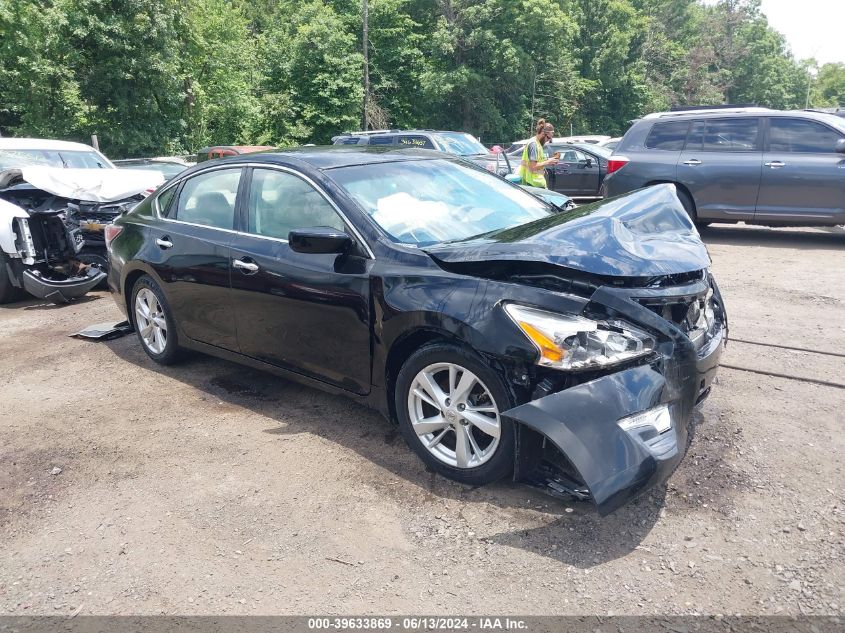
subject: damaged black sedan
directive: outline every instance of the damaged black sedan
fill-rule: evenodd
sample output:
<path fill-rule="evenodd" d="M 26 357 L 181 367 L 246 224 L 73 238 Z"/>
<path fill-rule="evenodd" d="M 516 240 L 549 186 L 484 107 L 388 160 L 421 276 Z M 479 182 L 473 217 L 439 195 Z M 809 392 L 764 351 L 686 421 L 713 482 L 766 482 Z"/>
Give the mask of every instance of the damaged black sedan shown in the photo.
<path fill-rule="evenodd" d="M 147 354 L 158 363 L 174 363 L 186 347 L 233 360 L 357 399 L 398 422 L 409 445 L 433 471 L 476 486 L 509 476 L 560 496 L 592 500 L 604 515 L 670 475 L 688 449 L 693 407 L 708 395 L 728 333 L 725 311 L 706 250 L 670 185 L 661 185 L 572 210 L 555 208 L 484 170 L 431 151 L 340 147 L 288 150 L 216 161 L 184 172 L 109 227 L 109 283 L 119 307 L 127 313 Z"/>

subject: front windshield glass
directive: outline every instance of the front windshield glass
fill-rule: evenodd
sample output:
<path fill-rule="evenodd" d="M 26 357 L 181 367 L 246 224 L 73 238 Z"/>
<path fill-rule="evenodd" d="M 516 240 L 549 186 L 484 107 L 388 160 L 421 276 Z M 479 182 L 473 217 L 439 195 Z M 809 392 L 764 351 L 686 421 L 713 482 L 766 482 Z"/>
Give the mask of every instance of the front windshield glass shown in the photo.
<path fill-rule="evenodd" d="M 0 153 L 0 169 L 18 168 L 26 166 L 44 166 L 64 168 L 112 168 L 111 164 L 101 155 L 94 151 L 23 149 L 2 149 Z"/>
<path fill-rule="evenodd" d="M 439 133 L 433 135 L 442 150 L 448 153 L 461 156 L 467 156 L 483 154 L 488 154 L 489 152 L 485 146 L 481 144 L 478 140 L 469 134 L 465 133 L 450 132 L 448 133 Z"/>
<path fill-rule="evenodd" d="M 332 178 L 347 191 L 372 219 L 396 242 L 418 246 L 426 246 L 441 242 L 466 239 L 489 232 L 518 226 L 554 214 L 553 208 L 519 188 L 486 171 L 447 160 L 425 160 L 361 165 L 334 169 L 329 172 Z"/>

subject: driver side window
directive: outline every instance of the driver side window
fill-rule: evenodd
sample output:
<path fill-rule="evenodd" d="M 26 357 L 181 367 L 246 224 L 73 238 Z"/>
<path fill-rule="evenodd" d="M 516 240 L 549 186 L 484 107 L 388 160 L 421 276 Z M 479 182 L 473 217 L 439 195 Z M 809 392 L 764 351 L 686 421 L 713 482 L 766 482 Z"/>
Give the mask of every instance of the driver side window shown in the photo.
<path fill-rule="evenodd" d="M 248 211 L 248 230 L 251 234 L 287 240 L 291 230 L 321 226 L 333 228 L 341 231 L 345 229 L 343 221 L 329 202 L 312 186 L 302 179 L 292 174 L 280 171 L 267 169 L 254 169 L 250 189 Z"/>

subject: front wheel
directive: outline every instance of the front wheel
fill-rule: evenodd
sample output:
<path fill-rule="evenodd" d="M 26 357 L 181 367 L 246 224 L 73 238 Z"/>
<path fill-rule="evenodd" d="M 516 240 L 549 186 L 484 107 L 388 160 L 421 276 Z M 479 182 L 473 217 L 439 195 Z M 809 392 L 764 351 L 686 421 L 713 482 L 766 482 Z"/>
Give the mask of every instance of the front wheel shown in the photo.
<path fill-rule="evenodd" d="M 514 405 L 501 377 L 474 354 L 449 344 L 432 344 L 419 349 L 404 364 L 397 378 L 395 402 L 399 425 L 407 442 L 428 467 L 441 475 L 463 483 L 481 485 L 495 481 L 511 473 L 513 468 L 514 440 L 513 425 L 500 414 Z"/>
<path fill-rule="evenodd" d="M 685 191 L 676 186 L 676 194 L 682 205 L 690 218 L 699 230 L 705 228 L 710 225 L 710 221 L 698 220 L 697 211 L 694 203 L 690 195 Z"/>
<path fill-rule="evenodd" d="M 166 365 L 176 362 L 181 356 L 175 325 L 170 312 L 169 306 L 160 287 L 151 277 L 145 275 L 138 280 L 133 287 L 132 302 L 132 316 L 136 332 L 144 350 L 151 359 L 158 363 Z"/>

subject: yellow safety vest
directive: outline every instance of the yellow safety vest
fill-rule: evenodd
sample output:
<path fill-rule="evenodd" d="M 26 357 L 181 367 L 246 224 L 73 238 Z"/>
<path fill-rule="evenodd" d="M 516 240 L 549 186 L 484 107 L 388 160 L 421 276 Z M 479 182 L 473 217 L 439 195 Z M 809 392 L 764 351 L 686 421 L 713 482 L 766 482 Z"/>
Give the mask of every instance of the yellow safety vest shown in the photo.
<path fill-rule="evenodd" d="M 546 181 L 544 175 L 544 170 L 539 172 L 532 172 L 530 168 L 530 161 L 528 157 L 528 153 L 531 143 L 536 143 L 538 148 L 537 162 L 545 161 L 546 157 L 542 145 L 535 137 L 524 148 L 521 161 L 520 173 L 522 180 L 522 184 L 535 187 L 543 188 L 547 188 Z"/>

